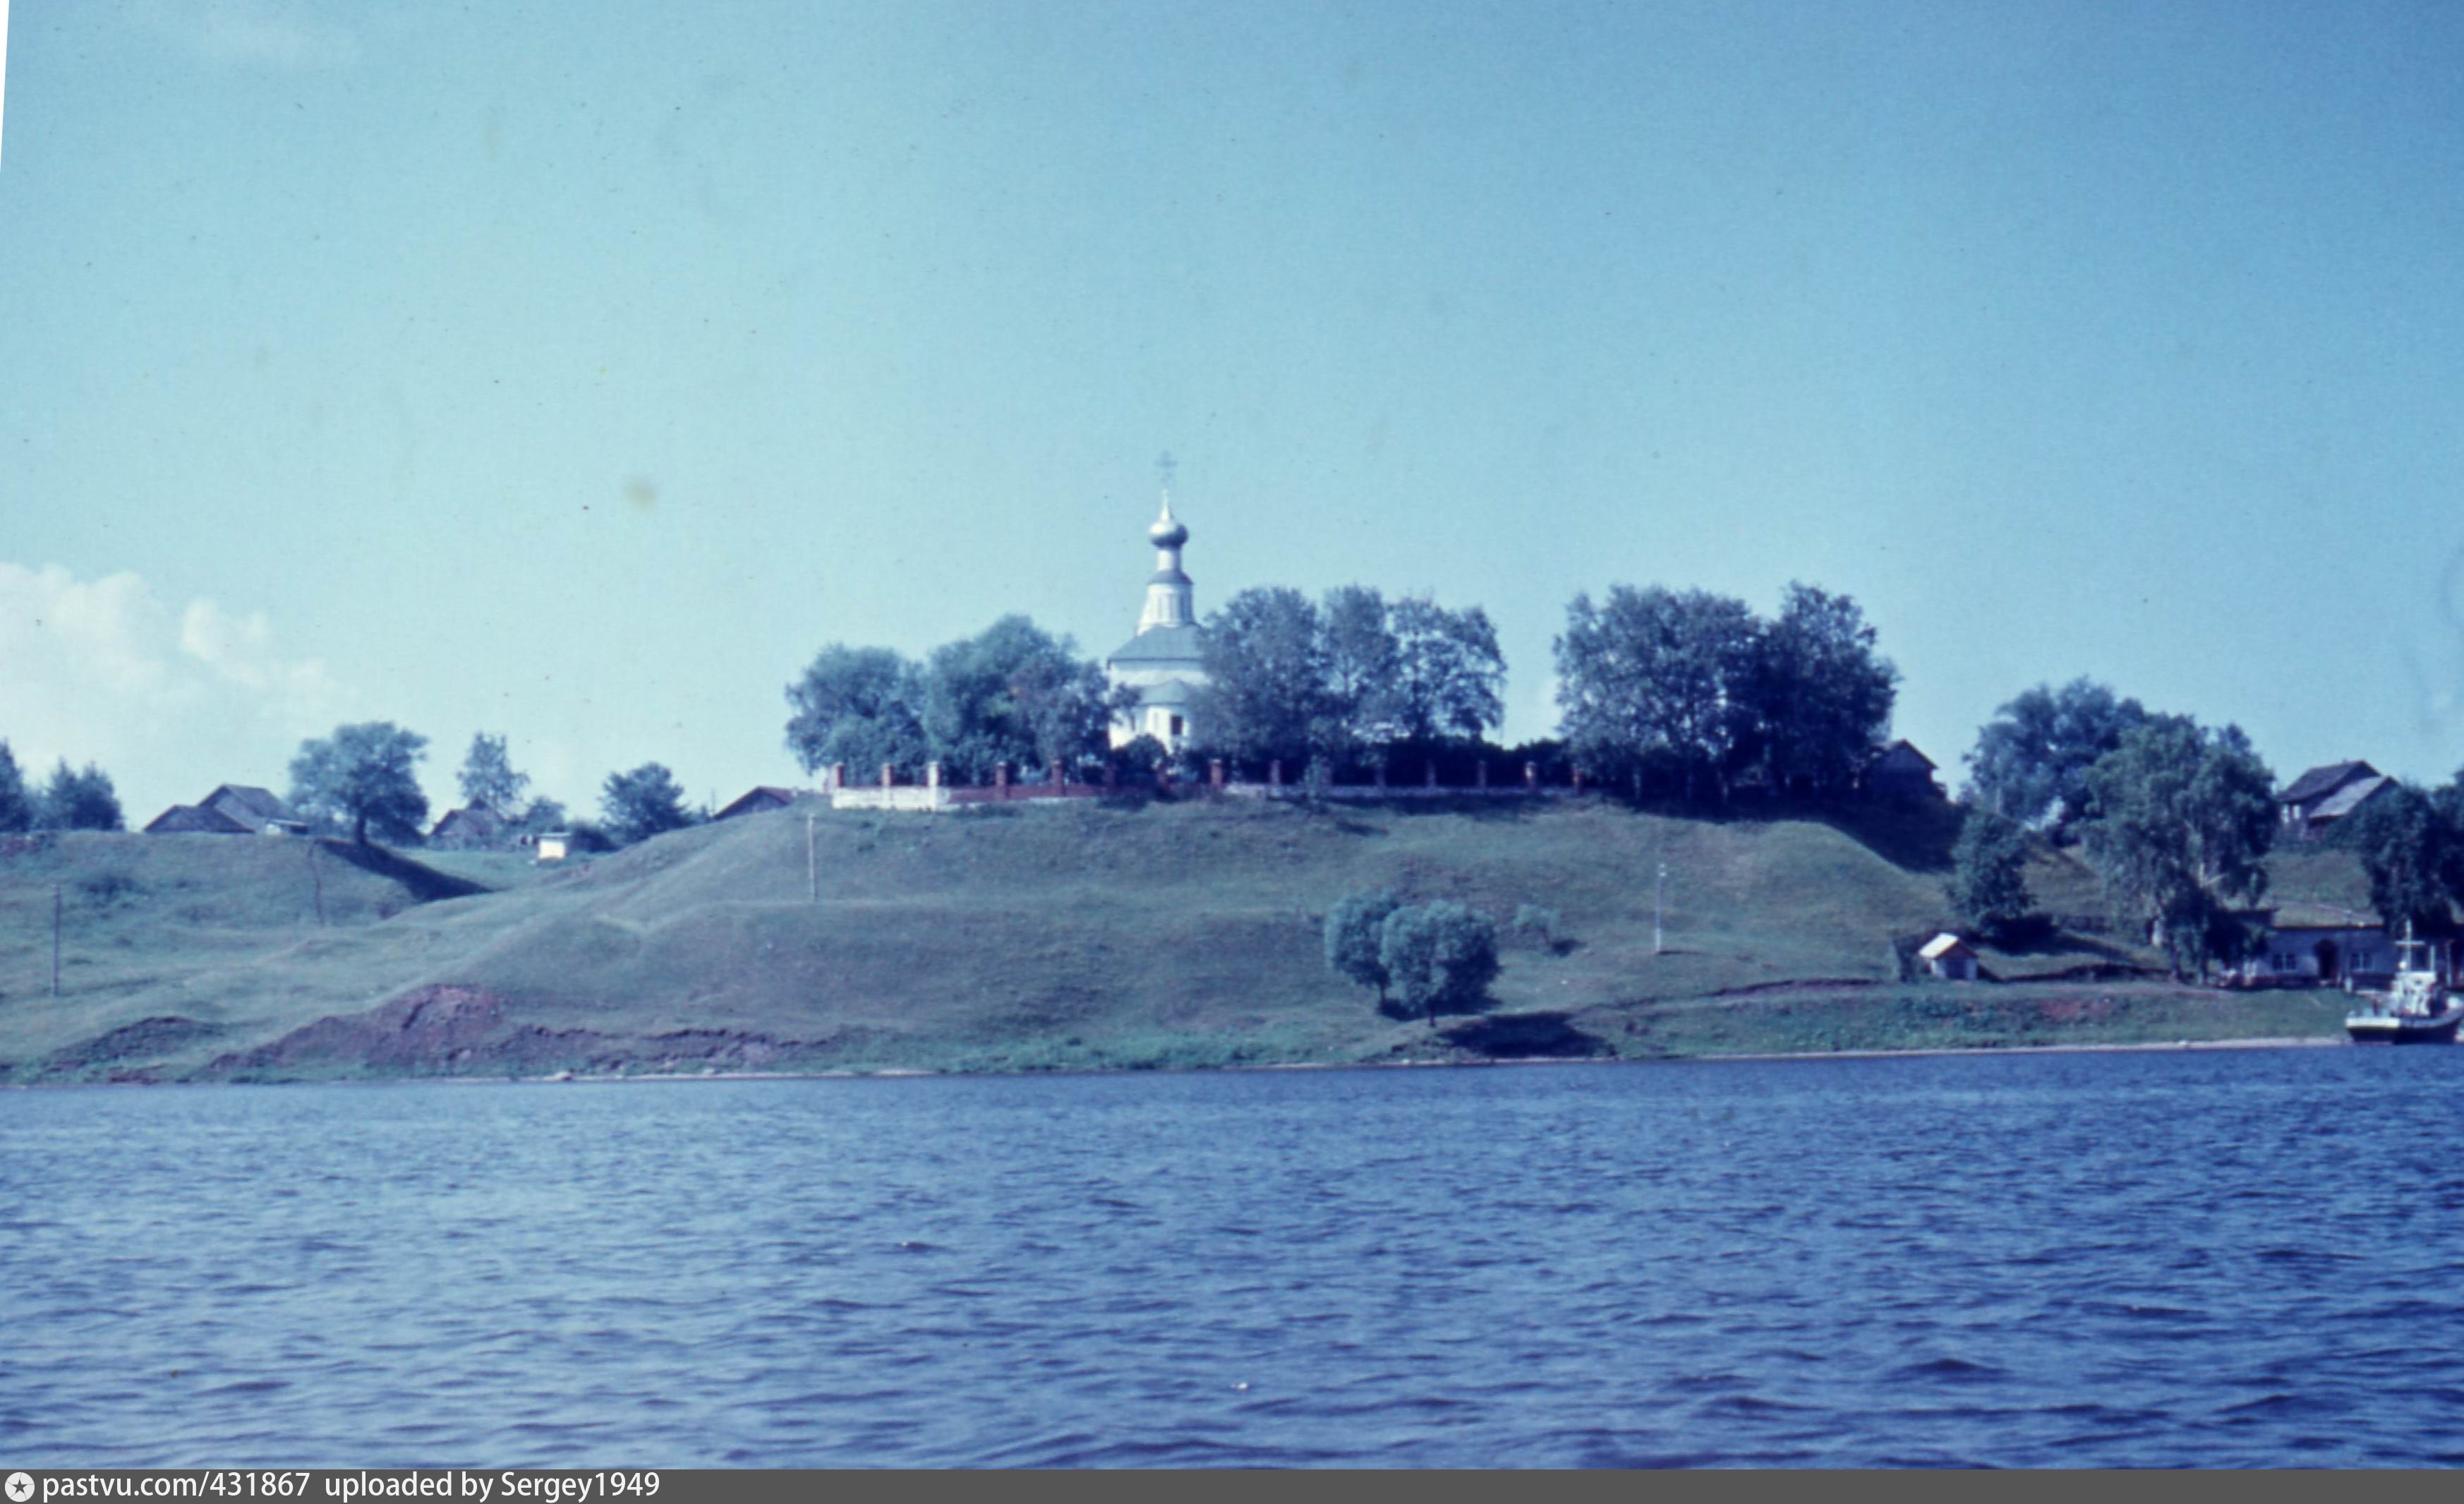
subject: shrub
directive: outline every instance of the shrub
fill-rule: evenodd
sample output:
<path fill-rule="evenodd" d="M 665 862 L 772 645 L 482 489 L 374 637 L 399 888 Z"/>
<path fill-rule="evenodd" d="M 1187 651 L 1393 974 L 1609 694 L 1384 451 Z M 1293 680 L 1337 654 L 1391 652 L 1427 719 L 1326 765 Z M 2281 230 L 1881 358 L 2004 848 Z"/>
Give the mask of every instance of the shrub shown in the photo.
<path fill-rule="evenodd" d="M 1488 919 L 1459 903 L 1441 900 L 1419 906 L 1398 908 L 1387 916 L 1380 929 L 1379 959 L 1406 1008 L 1422 1010 L 1433 1023 L 1440 1008 L 1462 1009 L 1477 1006 L 1499 972 L 1494 927 Z"/>
<path fill-rule="evenodd" d="M 1554 949 L 1561 918 L 1557 912 L 1552 909 L 1526 903 L 1518 907 L 1511 922 L 1511 931 L 1519 939 L 1543 949 Z"/>
<path fill-rule="evenodd" d="M 1375 988 L 1382 1007 L 1392 978 L 1381 958 L 1382 928 L 1388 917 L 1401 906 L 1400 898 L 1383 890 L 1356 892 L 1346 896 L 1328 913 L 1323 930 L 1327 966 L 1362 985 Z"/>

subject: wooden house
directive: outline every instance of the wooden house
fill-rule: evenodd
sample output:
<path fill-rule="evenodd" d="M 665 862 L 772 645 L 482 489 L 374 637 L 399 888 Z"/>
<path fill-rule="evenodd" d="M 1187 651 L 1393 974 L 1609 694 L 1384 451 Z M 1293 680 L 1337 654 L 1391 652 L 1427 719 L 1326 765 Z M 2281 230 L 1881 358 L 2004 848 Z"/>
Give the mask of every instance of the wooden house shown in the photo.
<path fill-rule="evenodd" d="M 174 806 L 144 827 L 145 833 L 190 833 L 299 835 L 307 833 L 309 825 L 270 790 L 252 785 L 220 785 L 195 806 Z"/>
<path fill-rule="evenodd" d="M 1859 785 L 1866 794 L 1877 797 L 1944 798 L 1944 791 L 1933 776 L 1937 764 L 1903 738 L 1878 752 L 1864 769 Z"/>
<path fill-rule="evenodd" d="M 2326 832 L 2336 823 L 2393 787 L 2395 781 L 2380 773 L 2365 761 L 2355 760 L 2310 768 L 2276 795 L 2284 833 L 2296 840 L 2309 841 Z"/>

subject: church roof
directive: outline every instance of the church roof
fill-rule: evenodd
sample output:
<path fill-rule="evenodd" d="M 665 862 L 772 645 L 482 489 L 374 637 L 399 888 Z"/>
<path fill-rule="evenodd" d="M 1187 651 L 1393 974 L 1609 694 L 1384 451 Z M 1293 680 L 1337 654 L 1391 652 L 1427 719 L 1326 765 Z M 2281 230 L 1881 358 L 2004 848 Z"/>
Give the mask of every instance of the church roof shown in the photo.
<path fill-rule="evenodd" d="M 1178 661 L 1195 663 L 1202 657 L 1202 630 L 1194 624 L 1159 626 L 1141 632 L 1114 652 L 1107 660 L 1109 664 L 1123 665 L 1141 662 Z"/>
<path fill-rule="evenodd" d="M 1140 688 L 1139 702 L 1143 705 L 1173 707 L 1186 707 L 1193 699 L 1193 686 L 1186 680 L 1175 678 Z"/>

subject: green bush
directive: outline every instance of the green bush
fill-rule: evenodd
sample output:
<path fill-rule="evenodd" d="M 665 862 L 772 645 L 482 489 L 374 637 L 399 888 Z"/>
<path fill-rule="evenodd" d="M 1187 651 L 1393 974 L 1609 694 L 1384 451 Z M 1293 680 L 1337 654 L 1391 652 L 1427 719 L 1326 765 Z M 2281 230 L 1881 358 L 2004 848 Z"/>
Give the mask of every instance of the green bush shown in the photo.
<path fill-rule="evenodd" d="M 1391 977 L 1381 956 L 1382 927 L 1389 917 L 1401 907 L 1401 900 L 1389 891 L 1358 891 L 1342 897 L 1329 913 L 1323 929 L 1327 966 L 1362 985 L 1375 988 L 1381 1006 L 1385 1005 Z"/>
<path fill-rule="evenodd" d="M 1494 925 L 1485 918 L 1459 903 L 1441 900 L 1424 905 L 1398 908 L 1387 916 L 1380 929 L 1379 960 L 1407 1009 L 1421 1011 L 1433 1022 L 1440 1009 L 1463 1010 L 1478 1006 L 1499 971 Z"/>

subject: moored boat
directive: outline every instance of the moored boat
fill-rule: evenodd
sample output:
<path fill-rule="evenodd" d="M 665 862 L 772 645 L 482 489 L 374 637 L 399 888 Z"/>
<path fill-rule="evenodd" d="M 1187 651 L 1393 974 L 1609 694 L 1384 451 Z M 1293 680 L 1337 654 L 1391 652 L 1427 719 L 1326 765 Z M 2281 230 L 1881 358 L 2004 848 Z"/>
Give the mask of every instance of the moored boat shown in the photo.
<path fill-rule="evenodd" d="M 2415 940 L 2408 923 L 2405 939 L 2398 942 L 2398 966 L 2386 994 L 2371 995 L 2344 1019 L 2349 1038 L 2358 1043 L 2453 1043 L 2464 1019 L 2464 1002 L 2445 990 L 2436 967 L 2428 959 L 2430 943 Z"/>

